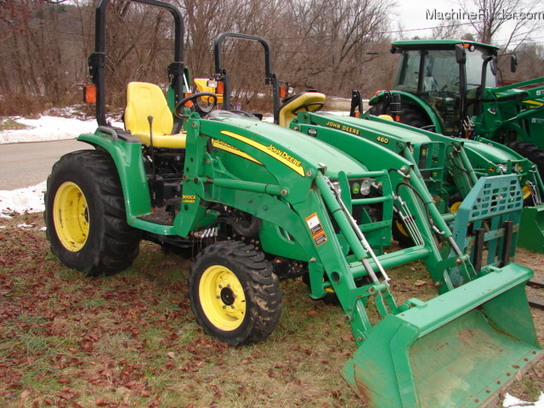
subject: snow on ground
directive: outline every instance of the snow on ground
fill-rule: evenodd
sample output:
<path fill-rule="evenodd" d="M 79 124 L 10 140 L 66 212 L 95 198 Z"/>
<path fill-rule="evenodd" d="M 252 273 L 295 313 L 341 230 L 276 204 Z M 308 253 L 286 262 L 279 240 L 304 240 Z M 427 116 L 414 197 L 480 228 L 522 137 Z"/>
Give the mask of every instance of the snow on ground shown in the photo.
<path fill-rule="evenodd" d="M 73 139 L 81 133 L 92 132 L 96 129 L 96 122 L 94 119 L 85 121 L 73 118 L 68 118 L 49 116 L 43 116 L 37 119 L 30 119 L 15 117 L 9 118 L 27 127 L 23 129 L 0 131 L 0 144 L 9 143 L 32 142 L 51 141 L 58 140 Z"/>
<path fill-rule="evenodd" d="M 503 407 L 506 408 L 544 408 L 544 393 L 541 392 L 539 399 L 533 403 L 521 400 L 507 393 L 503 402 Z"/>
<path fill-rule="evenodd" d="M 45 181 L 35 186 L 13 190 L 0 190 L 0 218 L 5 218 L 10 216 L 10 214 L 17 213 L 19 214 L 27 212 L 40 212 L 44 211 L 44 192 L 46 188 L 46 182 Z"/>

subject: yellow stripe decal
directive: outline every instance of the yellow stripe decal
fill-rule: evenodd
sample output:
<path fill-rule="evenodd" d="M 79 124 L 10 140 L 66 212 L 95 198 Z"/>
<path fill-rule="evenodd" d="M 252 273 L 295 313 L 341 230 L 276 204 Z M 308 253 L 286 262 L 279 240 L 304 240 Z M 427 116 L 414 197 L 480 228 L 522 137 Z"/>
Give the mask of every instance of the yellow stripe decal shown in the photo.
<path fill-rule="evenodd" d="M 542 102 L 531 100 L 524 100 L 523 103 L 526 103 L 535 105 L 539 106 L 544 105 L 544 103 Z"/>
<path fill-rule="evenodd" d="M 304 170 L 300 161 L 289 155 L 288 153 L 277 148 L 271 144 L 270 146 L 266 146 L 253 140 L 246 137 L 229 131 L 224 130 L 220 132 L 225 135 L 236 139 L 250 145 L 274 158 L 283 164 L 290 168 L 296 172 L 301 176 L 304 177 Z"/>
<path fill-rule="evenodd" d="M 234 154 L 238 156 L 254 162 L 258 164 L 262 165 L 262 163 L 246 153 L 223 141 L 216 139 L 212 139 L 212 146 L 218 149 Z"/>

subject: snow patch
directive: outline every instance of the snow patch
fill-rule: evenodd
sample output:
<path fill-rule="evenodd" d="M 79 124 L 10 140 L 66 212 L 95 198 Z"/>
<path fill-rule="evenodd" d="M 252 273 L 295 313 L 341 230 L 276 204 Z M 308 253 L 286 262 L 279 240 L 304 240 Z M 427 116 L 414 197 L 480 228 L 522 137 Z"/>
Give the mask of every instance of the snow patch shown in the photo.
<path fill-rule="evenodd" d="M 525 401 L 506 393 L 505 398 L 503 402 L 503 407 L 506 408 L 544 408 L 544 393 L 541 393 L 537 401 L 533 403 Z"/>
<path fill-rule="evenodd" d="M 96 122 L 94 119 L 90 120 L 82 120 L 74 118 L 68 118 L 49 116 L 43 116 L 37 119 L 30 119 L 18 117 L 12 117 L 11 119 L 28 127 L 24 129 L 7 130 L 0 132 L 0 144 L 27 142 L 35 142 L 74 139 L 82 133 L 93 133 L 96 128 Z"/>
<path fill-rule="evenodd" d="M 46 182 L 44 181 L 37 185 L 30 187 L 13 190 L 0 190 L 0 218 L 10 218 L 10 214 L 16 213 L 20 214 L 28 212 L 41 212 L 45 210 L 44 201 L 44 192 L 46 188 Z"/>

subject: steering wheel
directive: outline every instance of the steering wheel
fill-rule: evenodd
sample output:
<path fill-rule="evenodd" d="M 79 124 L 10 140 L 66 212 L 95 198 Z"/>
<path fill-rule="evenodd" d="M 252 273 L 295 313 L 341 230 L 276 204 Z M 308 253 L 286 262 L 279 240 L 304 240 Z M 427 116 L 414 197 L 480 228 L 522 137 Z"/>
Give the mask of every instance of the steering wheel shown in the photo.
<path fill-rule="evenodd" d="M 200 92 L 188 96 L 179 101 L 176 106 L 174 110 L 174 114 L 177 118 L 184 119 L 183 109 L 188 101 L 193 101 L 193 106 L 196 112 L 203 116 L 211 112 L 217 104 L 217 95 L 211 92 Z M 213 102 L 208 102 L 208 106 L 202 106 L 198 103 L 198 99 L 204 97 L 213 98 Z"/>
<path fill-rule="evenodd" d="M 324 104 L 323 102 L 309 102 L 307 103 L 302 105 L 291 111 L 292 113 L 296 115 L 299 111 L 304 110 L 308 112 L 315 112 L 320 110 L 323 108 Z M 315 107 L 314 109 L 310 109 L 311 107 Z"/>

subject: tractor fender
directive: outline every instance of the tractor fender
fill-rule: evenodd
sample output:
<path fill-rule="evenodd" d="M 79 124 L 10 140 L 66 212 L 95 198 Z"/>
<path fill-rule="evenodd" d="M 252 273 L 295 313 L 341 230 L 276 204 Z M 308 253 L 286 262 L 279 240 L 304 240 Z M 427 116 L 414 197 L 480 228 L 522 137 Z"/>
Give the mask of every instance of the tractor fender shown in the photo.
<path fill-rule="evenodd" d="M 531 141 L 531 137 L 529 135 L 518 123 L 511 122 L 504 123 L 496 130 L 492 139 L 498 141 L 502 141 L 503 143 L 507 143 L 517 141 Z M 513 137 L 509 137 L 505 138 L 501 135 L 506 131 L 510 131 L 514 133 Z"/>
<path fill-rule="evenodd" d="M 508 161 L 513 161 L 524 160 L 524 158 L 518 153 L 506 146 L 497 142 L 484 138 L 480 137 L 475 140 L 464 140 L 464 144 L 465 148 L 478 153 L 485 157 L 488 160 L 498 164 L 506 163 Z"/>
<path fill-rule="evenodd" d="M 141 149 L 141 143 L 133 138 L 121 138 L 98 130 L 93 134 L 81 134 L 76 140 L 87 143 L 93 146 L 97 149 L 102 149 L 109 153 L 116 167 L 120 180 L 122 186 L 126 209 L 127 221 L 129 225 L 134 226 L 137 222 L 137 217 L 151 212 L 151 205 L 150 194 L 145 172 Z"/>
<path fill-rule="evenodd" d="M 437 133 L 442 133 L 442 126 L 438 117 L 429 105 L 423 100 L 417 96 L 410 93 L 397 90 L 392 90 L 390 91 L 384 91 L 376 95 L 369 100 L 369 104 L 372 106 L 376 105 L 381 102 L 382 102 L 385 96 L 386 92 L 393 94 L 397 94 L 401 96 L 401 104 L 411 105 L 416 106 L 425 112 L 428 117 L 432 123 Z"/>

